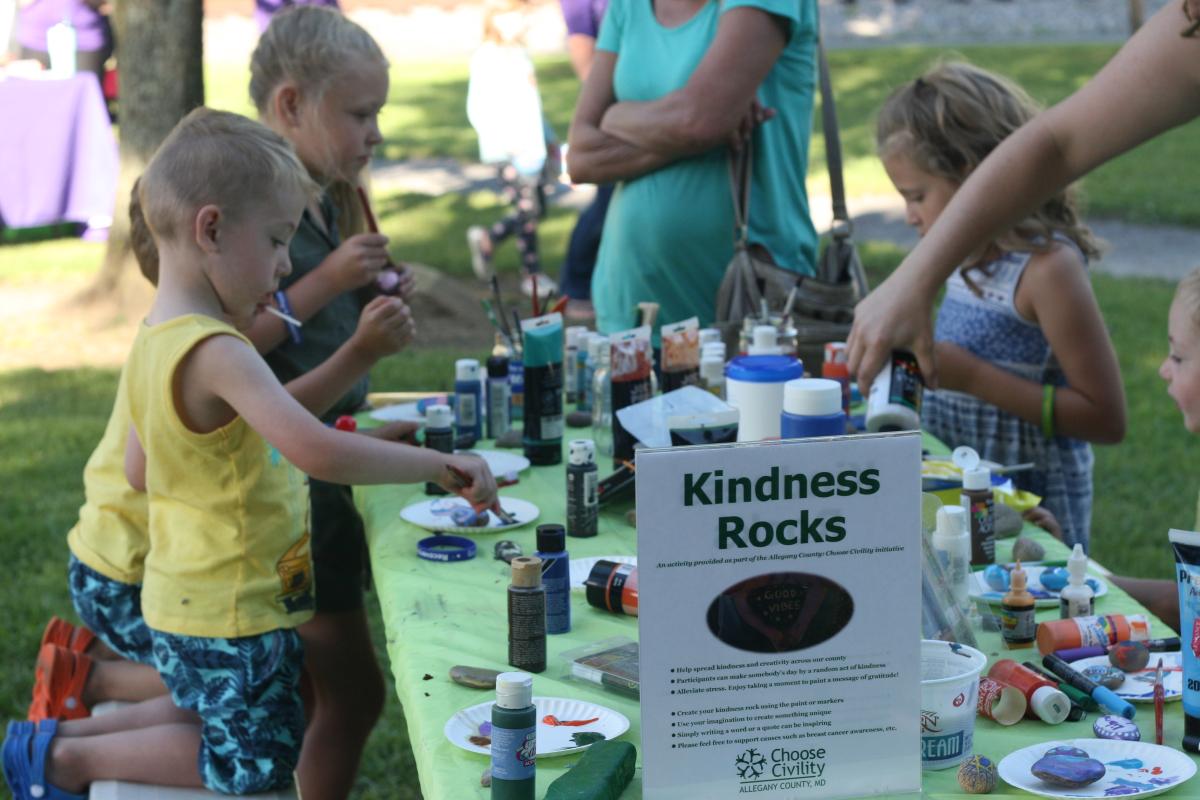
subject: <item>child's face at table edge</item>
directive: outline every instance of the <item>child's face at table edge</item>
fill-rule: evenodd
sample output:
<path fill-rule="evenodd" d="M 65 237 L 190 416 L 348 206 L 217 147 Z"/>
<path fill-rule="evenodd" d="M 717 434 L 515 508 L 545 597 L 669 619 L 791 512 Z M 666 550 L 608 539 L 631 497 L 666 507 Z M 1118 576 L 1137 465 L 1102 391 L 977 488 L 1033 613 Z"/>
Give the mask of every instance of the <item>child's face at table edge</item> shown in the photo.
<path fill-rule="evenodd" d="M 289 246 L 308 199 L 300 192 L 291 188 L 283 188 L 264 201 L 255 204 L 238 218 L 228 218 L 221 224 L 219 249 L 209 271 L 209 278 L 231 323 L 239 330 L 247 330 L 257 314 L 270 304 L 282 278 L 291 273 Z"/>
<path fill-rule="evenodd" d="M 1168 383 L 1167 392 L 1176 403 L 1184 417 L 1185 426 L 1191 433 L 1200 433 L 1200 335 L 1188 304 L 1181 302 L 1177 295 L 1171 306 L 1168 319 L 1169 353 L 1160 366 L 1159 375 Z"/>
<path fill-rule="evenodd" d="M 386 102 L 389 83 L 388 73 L 382 64 L 366 61 L 344 70 L 329 82 L 315 107 L 304 109 L 303 122 L 289 133 L 292 143 L 301 159 L 315 177 L 326 180 L 342 180 L 355 183 L 359 174 L 369 163 L 374 147 L 383 142 L 377 120 L 379 113 Z"/>

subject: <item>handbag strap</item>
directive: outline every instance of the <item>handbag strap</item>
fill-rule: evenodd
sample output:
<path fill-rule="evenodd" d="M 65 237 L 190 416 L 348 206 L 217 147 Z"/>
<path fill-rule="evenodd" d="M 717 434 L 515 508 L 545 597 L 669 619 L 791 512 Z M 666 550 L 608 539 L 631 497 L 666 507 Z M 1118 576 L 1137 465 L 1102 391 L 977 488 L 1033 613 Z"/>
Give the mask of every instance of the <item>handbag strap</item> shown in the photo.
<path fill-rule="evenodd" d="M 826 165 L 829 176 L 832 205 L 831 236 L 847 241 L 854 231 L 846 203 L 843 174 L 843 164 L 835 102 L 830 78 L 828 62 L 823 44 L 819 39 L 817 45 L 819 85 L 821 100 L 823 133 L 825 141 Z M 751 177 L 753 161 L 751 144 L 748 139 L 745 146 L 730 155 L 728 165 L 735 220 L 735 246 L 745 246 L 748 239 L 748 231 Z"/>

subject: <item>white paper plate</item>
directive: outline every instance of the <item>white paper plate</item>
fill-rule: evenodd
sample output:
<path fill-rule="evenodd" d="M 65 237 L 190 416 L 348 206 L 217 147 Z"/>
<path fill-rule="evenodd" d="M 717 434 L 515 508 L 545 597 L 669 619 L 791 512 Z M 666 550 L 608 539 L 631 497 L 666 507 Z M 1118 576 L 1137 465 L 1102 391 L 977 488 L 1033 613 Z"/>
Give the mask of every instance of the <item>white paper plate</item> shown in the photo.
<path fill-rule="evenodd" d="M 1021 565 L 1027 576 L 1027 586 L 1031 591 L 1038 590 L 1048 593 L 1049 597 L 1038 597 L 1035 593 L 1035 608 L 1056 607 L 1060 606 L 1059 593 L 1046 590 L 1041 585 L 1039 578 L 1042 572 L 1053 567 L 1035 566 Z M 969 595 L 972 599 L 985 601 L 995 604 L 1000 604 L 1005 593 L 995 591 L 989 586 L 984 578 L 984 571 L 980 570 L 971 573 Z M 1090 574 L 1086 577 L 1095 580 L 1098 586 L 1094 591 L 1094 597 L 1099 598 L 1108 593 L 1108 587 L 1103 579 Z"/>
<path fill-rule="evenodd" d="M 419 410 L 417 402 L 402 403 L 384 406 L 369 412 L 369 417 L 375 420 L 386 422 L 406 421 L 425 424 L 425 414 Z"/>
<path fill-rule="evenodd" d="M 498 477 L 511 473 L 519 473 L 529 468 L 531 464 L 529 459 L 517 453 L 494 450 L 486 450 L 472 449 L 470 450 L 457 450 L 456 454 L 477 456 L 484 459 L 493 475 Z"/>
<path fill-rule="evenodd" d="M 572 738 L 573 734 L 585 732 L 602 733 L 606 739 L 616 738 L 629 729 L 629 720 L 622 714 L 609 708 L 585 701 L 563 698 L 533 697 L 537 720 L 537 758 L 544 758 L 565 755 L 582 751 L 591 745 L 577 745 Z M 469 742 L 469 737 L 478 735 L 480 723 L 489 722 L 494 701 L 490 700 L 457 712 L 447 722 L 443 731 L 450 742 L 461 749 L 487 756 L 491 754 L 490 748 Z M 597 718 L 594 722 L 580 726 L 549 725 L 544 720 L 549 714 L 560 720 L 583 720 Z"/>
<path fill-rule="evenodd" d="M 574 589 L 583 589 L 587 578 L 596 562 L 604 560 L 625 564 L 637 565 L 637 556 L 618 556 L 611 556 L 587 557 L 573 559 L 569 561 L 570 579 L 570 586 Z"/>
<path fill-rule="evenodd" d="M 1124 683 L 1112 691 L 1120 697 L 1132 702 L 1154 703 L 1153 691 L 1155 676 L 1155 666 L 1160 657 L 1163 662 L 1163 677 L 1164 697 L 1166 701 L 1179 700 L 1182 696 L 1182 656 L 1180 652 L 1150 653 L 1150 662 L 1146 668 L 1134 673 L 1127 673 Z M 1110 666 L 1109 656 L 1105 655 L 1080 660 L 1072 663 L 1072 667 L 1079 671 L 1091 666 Z"/>
<path fill-rule="evenodd" d="M 406 507 L 400 511 L 401 518 L 413 524 L 431 531 L 448 531 L 458 533 L 488 533 L 504 531 L 522 526 L 538 518 L 540 512 L 537 506 L 530 502 L 516 498 L 500 496 L 501 507 L 515 518 L 515 523 L 510 525 L 503 524 L 494 514 L 490 514 L 489 525 L 485 527 L 457 527 L 450 518 L 450 510 L 459 506 L 464 507 L 468 506 L 467 501 L 457 496 L 447 496 L 419 502 Z"/>
<path fill-rule="evenodd" d="M 1145 797 L 1168 791 L 1191 778 L 1196 773 L 1196 766 L 1190 757 L 1169 747 L 1140 742 L 1088 738 L 1064 741 L 1049 741 L 1030 746 L 1010 754 L 998 763 L 998 775 L 1010 785 L 1037 795 L 1054 798 L 1099 798 L 1117 795 L 1128 797 Z M 1029 768 L 1050 749 L 1057 746 L 1078 747 L 1106 765 L 1106 775 L 1095 783 L 1079 788 L 1055 787 L 1032 775 Z"/>

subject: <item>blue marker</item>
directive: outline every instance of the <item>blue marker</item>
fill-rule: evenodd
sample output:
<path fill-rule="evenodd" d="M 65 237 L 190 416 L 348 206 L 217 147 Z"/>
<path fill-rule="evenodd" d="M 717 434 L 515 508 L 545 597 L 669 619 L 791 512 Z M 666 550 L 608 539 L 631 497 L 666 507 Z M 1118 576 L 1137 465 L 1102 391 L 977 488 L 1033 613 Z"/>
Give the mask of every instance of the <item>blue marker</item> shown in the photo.
<path fill-rule="evenodd" d="M 1111 690 L 1096 683 L 1080 673 L 1064 660 L 1052 653 L 1043 657 L 1043 665 L 1069 685 L 1091 696 L 1098 704 L 1112 712 L 1128 719 L 1133 719 L 1136 711 L 1133 705 L 1119 697 Z"/>

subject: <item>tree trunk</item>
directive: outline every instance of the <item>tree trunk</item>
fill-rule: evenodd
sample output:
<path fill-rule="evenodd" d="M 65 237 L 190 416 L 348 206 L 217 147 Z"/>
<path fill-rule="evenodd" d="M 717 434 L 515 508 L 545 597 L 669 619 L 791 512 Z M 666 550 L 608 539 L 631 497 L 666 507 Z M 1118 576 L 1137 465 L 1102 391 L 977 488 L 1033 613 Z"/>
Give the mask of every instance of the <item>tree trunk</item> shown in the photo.
<path fill-rule="evenodd" d="M 184 115 L 204 102 L 202 21 L 203 0 L 120 0 L 114 3 L 114 30 L 119 77 L 118 96 L 120 169 L 114 217 L 103 264 L 95 281 L 83 296 L 85 300 L 119 299 L 132 282 L 139 284 L 129 239 L 128 205 L 131 187 L 160 143 Z"/>
<path fill-rule="evenodd" d="M 1142 25 L 1144 20 L 1144 0 L 1129 0 L 1129 9 L 1130 35 L 1136 32 Z"/>

